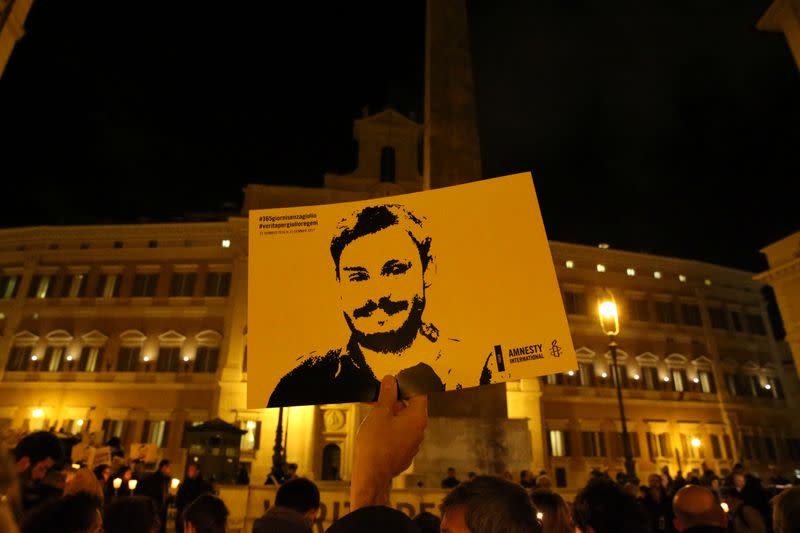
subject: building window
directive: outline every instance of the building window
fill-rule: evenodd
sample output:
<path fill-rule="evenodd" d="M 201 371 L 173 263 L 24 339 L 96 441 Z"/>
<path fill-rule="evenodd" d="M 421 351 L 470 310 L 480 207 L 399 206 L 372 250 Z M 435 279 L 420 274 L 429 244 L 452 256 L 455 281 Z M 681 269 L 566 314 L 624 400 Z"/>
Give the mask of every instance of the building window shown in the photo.
<path fill-rule="evenodd" d="M 731 439 L 729 435 L 725 434 L 723 436 L 723 443 L 727 459 L 732 459 L 733 457 L 733 451 Z"/>
<path fill-rule="evenodd" d="M 657 320 L 661 323 L 672 324 L 676 324 L 675 310 L 672 302 L 664 302 L 656 301 L 656 312 Z"/>
<path fill-rule="evenodd" d="M 161 372 L 177 372 L 179 367 L 180 355 L 180 347 L 162 347 L 159 351 L 156 367 L 156 371 Z"/>
<path fill-rule="evenodd" d="M 752 314 L 746 315 L 748 327 L 749 332 L 753 334 L 762 335 L 766 335 L 766 331 L 764 322 L 761 316 Z"/>
<path fill-rule="evenodd" d="M 41 367 L 42 371 L 55 372 L 62 370 L 64 361 L 64 347 L 60 347 L 48 346 L 45 351 Z"/>
<path fill-rule="evenodd" d="M 628 435 L 632 453 L 633 457 L 637 457 L 637 458 L 641 456 L 638 435 L 636 432 L 629 432 Z M 618 451 L 617 455 L 620 457 L 624 457 L 624 447 L 623 434 L 620 432 L 615 432 L 614 435 L 615 443 Z"/>
<path fill-rule="evenodd" d="M 683 451 L 684 457 L 692 459 L 703 458 L 702 447 L 694 447 L 691 442 L 693 438 L 686 434 L 682 433 L 680 435 L 681 446 Z"/>
<path fill-rule="evenodd" d="M 330 442 L 323 448 L 322 459 L 322 472 L 321 479 L 335 481 L 340 479 L 341 450 L 339 446 Z"/>
<path fill-rule="evenodd" d="M 102 422 L 102 426 L 103 442 L 107 442 L 111 437 L 116 437 L 123 440 L 127 426 L 127 422 L 124 420 L 118 420 L 104 419 Z"/>
<path fill-rule="evenodd" d="M 154 444 L 159 448 L 163 447 L 167 444 L 170 422 L 165 420 L 153 421 L 145 421 L 142 436 L 142 443 Z"/>
<path fill-rule="evenodd" d="M 662 457 L 672 457 L 671 439 L 669 433 L 664 432 L 658 435 L 657 441 L 658 443 L 660 455 Z"/>
<path fill-rule="evenodd" d="M 720 440 L 718 436 L 714 434 L 709 435 L 710 439 L 713 457 L 715 459 L 722 459 L 722 452 Z"/>
<path fill-rule="evenodd" d="M 32 350 L 32 346 L 13 346 L 10 351 L 6 367 L 6 371 L 23 371 L 27 369 L 28 361 L 30 361 Z"/>
<path fill-rule="evenodd" d="M 123 244 L 124 245 L 122 241 L 115 241 L 113 244 L 113 248 L 118 248 L 116 249 L 123 248 Z"/>
<path fill-rule="evenodd" d="M 681 311 L 684 324 L 692 326 L 700 326 L 702 325 L 699 306 L 695 304 L 681 304 Z"/>
<path fill-rule="evenodd" d="M 667 433 L 656 434 L 648 432 L 647 435 L 648 450 L 651 460 L 654 461 L 658 458 L 666 458 L 671 457 L 671 447 L 669 434 Z"/>
<path fill-rule="evenodd" d="M 132 297 L 154 297 L 158 281 L 159 275 L 154 273 L 138 273 L 135 275 L 132 293 Z"/>
<path fill-rule="evenodd" d="M 205 296 L 210 297 L 223 297 L 228 296 L 231 282 L 231 272 L 211 272 L 207 274 L 206 281 Z"/>
<path fill-rule="evenodd" d="M 20 276 L 16 275 L 6 275 L 0 277 L 0 299 L 11 299 L 16 297 L 19 285 Z"/>
<path fill-rule="evenodd" d="M 170 291 L 169 295 L 172 297 L 189 297 L 194 295 L 194 291 L 196 278 L 196 273 L 193 272 L 189 273 L 174 273 L 172 276 L 170 286 Z"/>
<path fill-rule="evenodd" d="M 80 298 L 85 296 L 88 279 L 88 273 L 78 273 L 76 274 L 70 274 L 64 277 L 61 290 L 61 297 L 76 298 Z"/>
<path fill-rule="evenodd" d="M 731 311 L 731 321 L 733 328 L 736 332 L 742 332 L 743 330 L 741 315 L 738 311 Z"/>
<path fill-rule="evenodd" d="M 585 386 L 594 386 L 595 381 L 595 377 L 594 364 L 590 362 L 579 362 L 578 367 L 579 377 L 579 381 L 580 385 Z"/>
<path fill-rule="evenodd" d="M 630 299 L 630 315 L 633 320 L 644 321 L 650 321 L 650 313 L 649 308 L 648 301 L 643 299 Z"/>
<path fill-rule="evenodd" d="M 601 432 L 584 431 L 586 432 L 582 432 L 583 450 L 583 455 L 586 457 L 606 457 L 605 435 Z"/>
<path fill-rule="evenodd" d="M 578 315 L 586 315 L 586 298 L 584 293 L 568 291 L 564 291 L 564 303 L 567 314 Z"/>
<path fill-rule="evenodd" d="M 549 374 L 544 377 L 546 384 L 551 385 L 563 385 L 564 379 L 563 373 L 559 373 L 555 374 Z"/>
<path fill-rule="evenodd" d="M 567 487 L 567 477 L 566 468 L 562 467 L 555 468 L 556 484 L 557 488 L 563 488 Z"/>
<path fill-rule="evenodd" d="M 643 366 L 641 369 L 643 384 L 644 382 L 644 388 L 648 390 L 656 390 L 659 386 L 659 381 L 657 368 L 653 366 Z"/>
<path fill-rule="evenodd" d="M 551 457 L 560 457 L 569 456 L 569 434 L 567 431 L 557 430 L 549 430 L 547 443 L 548 445 L 548 450 Z"/>
<path fill-rule="evenodd" d="M 137 370 L 138 366 L 140 351 L 140 347 L 122 347 L 119 351 L 117 359 L 117 371 L 132 372 Z"/>
<path fill-rule="evenodd" d="M 672 389 L 677 392 L 682 392 L 686 390 L 688 383 L 687 375 L 685 369 L 672 368 L 669 372 L 671 377 Z"/>
<path fill-rule="evenodd" d="M 617 385 L 617 374 L 619 374 L 620 382 L 620 387 L 625 388 L 629 386 L 627 369 L 626 365 L 617 364 L 617 371 L 616 373 L 613 364 L 608 368 L 612 378 L 611 382 L 614 387 L 618 386 Z"/>
<path fill-rule="evenodd" d="M 104 348 L 87 346 L 82 349 L 79 364 L 79 370 L 87 372 L 97 372 L 102 369 L 103 349 Z"/>
<path fill-rule="evenodd" d="M 241 451 L 254 451 L 259 449 L 260 444 L 261 422 L 262 421 L 246 420 L 242 428 L 248 432 L 243 434 L 241 440 Z"/>
<path fill-rule="evenodd" d="M 194 369 L 194 373 L 212 373 L 217 372 L 219 355 L 219 348 L 214 348 L 202 346 L 197 349 L 195 358 Z"/>
<path fill-rule="evenodd" d="M 41 275 L 37 274 L 32 277 L 31 283 L 28 292 L 28 298 L 44 299 L 52 296 L 54 283 L 53 276 L 46 274 Z"/>
<path fill-rule="evenodd" d="M 380 171 L 380 182 L 395 182 L 396 164 L 396 156 L 395 149 L 390 146 L 385 146 L 381 148 Z"/>
<path fill-rule="evenodd" d="M 709 317 L 711 322 L 712 328 L 719 329 L 728 329 L 727 320 L 726 322 L 724 310 L 721 308 L 709 308 Z"/>
<path fill-rule="evenodd" d="M 158 246 L 158 241 L 156 240 L 150 240 L 148 243 L 148 247 L 151 248 L 157 248 Z"/>
<path fill-rule="evenodd" d="M 95 293 L 96 297 L 101 298 L 115 298 L 119 297 L 120 291 L 120 274 L 101 274 L 98 280 Z"/>
<path fill-rule="evenodd" d="M 745 377 L 746 390 L 750 393 L 751 396 L 756 397 L 760 396 L 761 391 L 762 387 L 761 386 L 759 377 L 755 375 L 750 375 Z"/>
<path fill-rule="evenodd" d="M 716 389 L 713 375 L 711 371 L 707 370 L 700 370 L 697 374 L 701 391 L 705 393 L 715 393 Z"/>
<path fill-rule="evenodd" d="M 784 393 L 781 380 L 776 377 L 768 377 L 767 381 L 770 386 L 770 391 L 773 398 L 780 399 L 784 399 Z"/>

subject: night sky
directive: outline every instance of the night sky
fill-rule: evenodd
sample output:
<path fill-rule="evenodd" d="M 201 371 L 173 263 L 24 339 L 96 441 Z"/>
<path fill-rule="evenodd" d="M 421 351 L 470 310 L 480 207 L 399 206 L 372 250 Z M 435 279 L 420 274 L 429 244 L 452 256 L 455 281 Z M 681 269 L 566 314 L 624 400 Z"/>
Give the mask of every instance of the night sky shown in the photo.
<path fill-rule="evenodd" d="M 2 176 L 5 193 L 15 196 L 0 212 L 0 226 L 179 220 L 187 214 L 240 205 L 245 183 L 320 185 L 325 171 L 348 172 L 356 165 L 351 123 L 366 105 L 373 113 L 388 105 L 421 118 L 423 107 L 424 4 L 421 0 L 276 7 L 275 2 L 160 3 L 36 1 L 27 22 L 27 35 L 17 46 L 0 83 Z M 486 178 L 529 169 L 533 172 L 549 238 L 702 260 L 757 271 L 766 267 L 757 249 L 800 228 L 800 77 L 783 36 L 754 29 L 769 0 L 551 2 L 468 0 L 484 171 Z"/>

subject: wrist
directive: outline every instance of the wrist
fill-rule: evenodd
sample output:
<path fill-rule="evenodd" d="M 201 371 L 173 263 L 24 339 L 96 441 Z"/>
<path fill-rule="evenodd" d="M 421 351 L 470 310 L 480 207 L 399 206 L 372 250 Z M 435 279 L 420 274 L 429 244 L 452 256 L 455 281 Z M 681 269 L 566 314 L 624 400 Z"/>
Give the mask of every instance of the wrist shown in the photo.
<path fill-rule="evenodd" d="M 350 500 L 350 507 L 351 511 L 364 507 L 381 505 L 385 506 L 389 506 L 389 499 L 392 477 L 374 471 L 361 473 L 358 469 L 354 469 L 351 477 Z"/>

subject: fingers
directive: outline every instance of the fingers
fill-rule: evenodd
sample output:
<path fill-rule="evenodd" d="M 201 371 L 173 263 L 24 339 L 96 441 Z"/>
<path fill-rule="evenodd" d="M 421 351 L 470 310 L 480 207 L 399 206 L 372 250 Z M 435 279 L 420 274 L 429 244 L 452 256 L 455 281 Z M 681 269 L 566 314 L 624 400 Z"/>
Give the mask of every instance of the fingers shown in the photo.
<path fill-rule="evenodd" d="M 421 395 L 410 398 L 407 402 L 407 405 L 401 415 L 414 421 L 415 424 L 423 430 L 427 425 L 428 415 L 427 411 L 428 403 L 427 395 Z"/>
<path fill-rule="evenodd" d="M 390 375 L 387 375 L 382 379 L 377 404 L 376 402 L 376 407 L 382 407 L 392 412 L 394 411 L 394 407 L 397 402 L 397 385 L 395 377 Z"/>

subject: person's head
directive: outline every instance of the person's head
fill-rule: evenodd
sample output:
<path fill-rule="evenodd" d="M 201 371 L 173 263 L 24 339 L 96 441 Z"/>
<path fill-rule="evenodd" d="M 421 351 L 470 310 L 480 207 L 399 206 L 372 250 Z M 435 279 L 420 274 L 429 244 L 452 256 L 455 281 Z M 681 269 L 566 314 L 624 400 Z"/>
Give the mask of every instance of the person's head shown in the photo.
<path fill-rule="evenodd" d="M 103 491 L 101 483 L 90 469 L 85 467 L 78 470 L 72 478 L 66 483 L 65 492 L 66 495 L 84 493 L 92 496 L 102 502 L 104 498 Z"/>
<path fill-rule="evenodd" d="M 745 475 L 741 472 L 737 472 L 733 474 L 733 484 L 736 489 L 740 491 L 744 488 L 746 484 L 746 480 Z"/>
<path fill-rule="evenodd" d="M 192 462 L 187 466 L 186 473 L 186 478 L 190 479 L 194 479 L 198 476 L 200 472 L 199 467 L 196 463 Z"/>
<path fill-rule="evenodd" d="M 159 462 L 158 467 L 158 471 L 162 474 L 168 477 L 171 473 L 171 462 L 167 459 L 163 459 Z"/>
<path fill-rule="evenodd" d="M 223 501 L 219 498 L 209 494 L 205 494 L 196 499 L 184 510 L 182 518 L 184 523 L 184 529 L 185 533 L 225 533 L 227 519 L 229 512 Z"/>
<path fill-rule="evenodd" d="M 131 496 L 113 500 L 106 508 L 104 517 L 104 527 L 105 533 L 157 533 L 160 527 L 159 519 L 153 501 L 147 496 Z"/>
<path fill-rule="evenodd" d="M 47 502 L 35 508 L 24 520 L 21 529 L 22 533 L 97 533 L 103 530 L 103 522 L 100 510 L 100 501 L 87 494 L 81 493 L 67 496 Z"/>
<path fill-rule="evenodd" d="M 639 496 L 639 488 L 635 483 L 629 482 L 625 482 L 623 486 L 623 489 L 629 494 L 635 498 Z"/>
<path fill-rule="evenodd" d="M 286 466 L 287 472 L 289 476 L 293 476 L 296 475 L 298 469 L 298 465 L 294 463 L 288 463 Z"/>
<path fill-rule="evenodd" d="M 722 528 L 727 527 L 727 518 L 712 492 L 708 489 L 697 485 L 687 485 L 679 490 L 673 498 L 674 526 L 680 532 L 695 526 L 714 526 Z"/>
<path fill-rule="evenodd" d="M 441 522 L 440 518 L 433 514 L 427 511 L 419 514 L 413 518 L 413 521 L 421 533 L 440 533 L 440 528 Z"/>
<path fill-rule="evenodd" d="M 124 481 L 123 485 L 127 487 L 127 481 L 133 478 L 132 477 L 133 472 L 130 468 L 126 466 L 121 466 L 113 476 L 115 478 L 120 478 Z"/>
<path fill-rule="evenodd" d="M 651 489 L 661 489 L 662 485 L 662 477 L 658 474 L 651 474 L 648 478 L 648 487 Z"/>
<path fill-rule="evenodd" d="M 106 442 L 106 446 L 113 448 L 121 448 L 121 440 L 118 436 L 113 436 Z"/>
<path fill-rule="evenodd" d="M 318 488 L 312 481 L 305 478 L 297 478 L 288 481 L 280 486 L 275 497 L 275 505 L 292 509 L 303 515 L 311 522 L 315 520 L 320 507 L 320 494 Z"/>
<path fill-rule="evenodd" d="M 456 475 L 456 471 L 454 467 L 448 467 L 447 470 L 447 477 L 455 477 Z"/>
<path fill-rule="evenodd" d="M 610 533 L 622 531 L 629 533 L 643 533 L 649 530 L 648 519 L 642 508 L 634 498 L 613 481 L 599 478 L 590 480 L 584 488 L 576 495 L 572 509 L 572 520 L 578 532 L 585 533 Z"/>
<path fill-rule="evenodd" d="M 29 434 L 22 438 L 14 449 L 13 453 L 16 463 L 16 470 L 19 475 L 35 480 L 41 480 L 52 467 L 63 458 L 64 454 L 60 441 L 53 433 L 38 431 Z"/>
<path fill-rule="evenodd" d="M 345 319 L 358 343 L 372 350 L 383 352 L 400 352 L 411 344 L 422 324 L 422 315 L 425 305 L 425 275 L 432 258 L 430 251 L 431 239 L 424 231 L 422 220 L 400 205 L 368 206 L 344 219 L 337 225 L 337 235 L 332 239 L 330 248 L 340 289 L 340 297 Z"/>
<path fill-rule="evenodd" d="M 561 496 L 556 493 L 549 490 L 541 489 L 534 489 L 531 494 L 531 498 L 537 512 L 537 517 L 541 516 L 540 521 L 542 525 L 542 529 L 544 533 L 567 533 L 571 531 L 571 520 L 569 509 Z"/>
<path fill-rule="evenodd" d="M 467 479 L 470 480 L 474 480 L 477 475 L 475 472 L 471 471 L 467 473 Z"/>
<path fill-rule="evenodd" d="M 773 527 L 774 533 L 793 533 L 797 531 L 800 526 L 800 486 L 795 486 L 784 490 L 772 499 L 773 521 Z"/>
<path fill-rule="evenodd" d="M 709 484 L 711 489 L 714 490 L 718 490 L 720 487 L 720 481 L 719 477 L 715 476 L 711 478 L 710 479 Z"/>
<path fill-rule="evenodd" d="M 109 465 L 105 464 L 101 464 L 94 468 L 93 472 L 97 480 L 104 483 L 104 482 L 108 481 L 110 474 L 111 469 Z"/>
<path fill-rule="evenodd" d="M 474 480 L 463 483 L 451 491 L 445 498 L 441 506 L 442 516 L 441 533 L 505 533 L 540 532 L 541 526 L 537 520 L 532 502 L 526 491 L 517 484 L 497 477 L 485 476 L 477 476 Z"/>
<path fill-rule="evenodd" d="M 546 475 L 541 475 L 536 478 L 535 485 L 537 489 L 541 489 L 548 490 L 552 488 L 552 480 Z"/>

